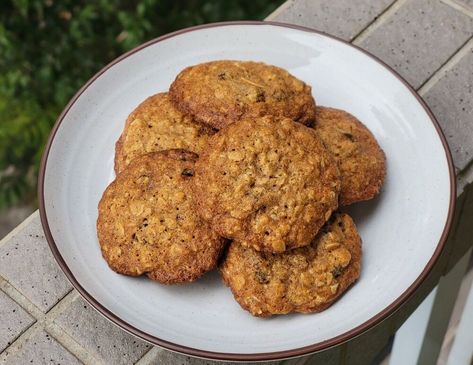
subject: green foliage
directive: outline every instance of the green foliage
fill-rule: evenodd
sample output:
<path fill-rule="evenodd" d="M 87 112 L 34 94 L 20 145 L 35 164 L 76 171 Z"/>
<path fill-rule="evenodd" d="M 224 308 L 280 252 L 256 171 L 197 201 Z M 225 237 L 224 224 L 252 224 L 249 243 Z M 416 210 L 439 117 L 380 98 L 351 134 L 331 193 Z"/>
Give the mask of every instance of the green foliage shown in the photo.
<path fill-rule="evenodd" d="M 57 115 L 78 88 L 103 66 L 122 53 L 148 40 L 171 31 L 198 24 L 225 20 L 248 19 L 262 19 L 280 4 L 283 0 L 148 0 L 136 1 L 114 0 L 9 0 L 0 2 L 0 208 L 14 204 L 20 200 L 34 202 L 37 171 L 42 149 Z"/>

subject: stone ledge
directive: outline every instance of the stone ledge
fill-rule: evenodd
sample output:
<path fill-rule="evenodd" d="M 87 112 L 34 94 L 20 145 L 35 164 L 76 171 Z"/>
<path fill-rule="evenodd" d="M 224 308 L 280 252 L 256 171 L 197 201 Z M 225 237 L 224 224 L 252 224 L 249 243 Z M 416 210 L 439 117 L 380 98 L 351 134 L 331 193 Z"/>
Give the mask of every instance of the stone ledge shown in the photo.
<path fill-rule="evenodd" d="M 357 44 L 382 59 L 401 74 L 413 87 L 418 88 L 442 66 L 471 36 L 473 32 L 473 19 L 438 0 L 418 0 L 405 2 L 399 9 L 373 29 Z"/>
<path fill-rule="evenodd" d="M 38 213 L 34 212 L 26 226 L 22 226 L 5 240 L 0 247 L 0 275 L 2 276 L 22 294 L 26 297 L 37 307 L 45 313 L 49 310 L 63 297 L 72 289 L 72 286 L 66 278 L 64 274 L 55 261 L 52 255 L 44 236 Z"/>
<path fill-rule="evenodd" d="M 6 359 L 5 364 L 54 364 L 80 365 L 82 363 L 78 360 L 47 333 L 43 331 L 38 331 L 33 337 L 29 338 L 17 352 L 11 354 Z"/>
<path fill-rule="evenodd" d="M 346 40 L 350 40 L 358 34 L 367 26 L 383 11 L 394 1 L 392 0 L 379 0 L 375 1 L 359 0 L 353 0 L 349 2 L 342 0 L 323 1 L 317 0 L 303 0 L 295 1 L 293 0 L 284 5 L 284 11 L 277 12 L 275 15 L 270 17 L 271 20 L 306 26 L 312 28 L 337 36 Z"/>
<path fill-rule="evenodd" d="M 120 364 L 129 364 L 138 361 L 152 346 L 139 339 L 125 332 L 106 319 L 91 307 L 80 296 L 72 302 L 73 303 L 54 319 L 54 323 L 61 328 L 70 336 L 76 340 L 81 346 L 95 358 L 107 363 Z"/>
<path fill-rule="evenodd" d="M 35 319 L 31 316 L 12 299 L 0 290 L 0 353 L 6 348 L 28 328 L 35 322 Z"/>
<path fill-rule="evenodd" d="M 445 134 L 451 150 L 456 167 L 462 171 L 473 158 L 473 72 L 472 68 L 473 62 L 473 41 L 471 46 L 463 57 L 454 65 L 449 70 L 445 71 L 443 75 L 423 96 L 439 122 Z"/>

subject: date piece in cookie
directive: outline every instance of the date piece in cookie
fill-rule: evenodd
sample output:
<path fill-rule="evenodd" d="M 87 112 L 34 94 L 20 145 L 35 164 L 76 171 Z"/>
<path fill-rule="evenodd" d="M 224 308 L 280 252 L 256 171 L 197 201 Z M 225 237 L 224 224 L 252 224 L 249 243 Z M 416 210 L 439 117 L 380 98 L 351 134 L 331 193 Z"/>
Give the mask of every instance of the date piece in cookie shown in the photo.
<path fill-rule="evenodd" d="M 117 174 L 121 171 L 136 157 L 147 153 L 170 149 L 184 149 L 198 154 L 206 143 L 209 136 L 215 133 L 215 130 L 206 125 L 194 121 L 193 118 L 178 111 L 172 104 L 167 93 L 159 93 L 148 98 L 143 102 L 131 113 L 127 119 L 123 133 L 116 144 L 115 161 L 115 170 Z"/>
<path fill-rule="evenodd" d="M 203 150 L 196 164 L 195 177 L 191 182 L 198 210 L 202 217 L 210 223 L 213 229 L 224 237 L 238 240 L 251 247 L 269 252 L 282 252 L 289 249 L 308 245 L 338 205 L 338 196 L 340 184 L 339 171 L 336 163 L 313 129 L 286 118 L 280 119 L 270 116 L 245 120 L 229 125 L 210 138 L 208 146 Z"/>
<path fill-rule="evenodd" d="M 225 259 L 220 268 L 224 281 L 231 289 L 235 298 L 240 305 L 254 315 L 265 317 L 277 314 L 284 314 L 292 312 L 300 312 L 304 313 L 319 312 L 327 308 L 354 283 L 360 274 L 361 254 L 361 240 L 352 219 L 347 214 L 336 214 L 321 230 L 311 245 L 293 250 L 280 254 L 270 254 L 259 252 L 243 246 L 236 241 L 230 245 Z"/>
<path fill-rule="evenodd" d="M 193 115 L 198 121 L 206 123 L 218 129 L 240 120 L 258 116 L 269 115 L 287 117 L 304 124 L 309 125 L 315 118 L 315 103 L 311 93 L 311 87 L 281 68 L 259 62 L 223 60 L 204 63 L 186 68 L 177 76 L 170 88 L 170 96 L 177 108 L 186 113 Z"/>
<path fill-rule="evenodd" d="M 386 169 L 385 155 L 372 134 L 360 121 L 350 114 L 342 110 L 324 107 L 318 107 L 316 121 L 313 127 L 317 133 L 339 164 L 341 178 L 340 205 L 348 205 L 360 201 L 372 199 L 380 190 L 384 182 Z"/>
<path fill-rule="evenodd" d="M 152 279 L 165 284 L 191 282 L 215 267 L 224 242 L 197 214 L 191 196 L 189 181 L 194 174 L 195 154 L 182 150 L 168 150 L 138 157 L 107 187 L 98 206 L 99 214 L 97 222 L 97 232 L 103 256 L 113 270 L 119 273 L 134 276 L 145 274 Z"/>

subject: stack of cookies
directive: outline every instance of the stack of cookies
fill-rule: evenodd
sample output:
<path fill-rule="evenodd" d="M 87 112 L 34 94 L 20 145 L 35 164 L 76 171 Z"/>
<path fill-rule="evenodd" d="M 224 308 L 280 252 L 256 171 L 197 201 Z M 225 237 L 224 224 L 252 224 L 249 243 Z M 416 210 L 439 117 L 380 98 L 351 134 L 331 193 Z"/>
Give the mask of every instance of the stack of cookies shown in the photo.
<path fill-rule="evenodd" d="M 251 61 L 213 61 L 186 68 L 177 76 L 168 93 L 159 93 L 148 98 L 131 113 L 116 144 L 115 167 L 117 177 L 106 189 L 100 202 L 97 230 L 103 256 L 113 270 L 126 275 L 144 275 L 163 284 L 189 283 L 218 266 L 224 281 L 230 288 L 239 304 L 254 315 L 263 316 L 293 312 L 316 312 L 325 309 L 360 276 L 361 241 L 352 218 L 337 210 L 342 206 L 373 198 L 380 191 L 385 175 L 385 156 L 371 132 L 353 116 L 344 111 L 315 105 L 310 87 L 281 68 Z"/>

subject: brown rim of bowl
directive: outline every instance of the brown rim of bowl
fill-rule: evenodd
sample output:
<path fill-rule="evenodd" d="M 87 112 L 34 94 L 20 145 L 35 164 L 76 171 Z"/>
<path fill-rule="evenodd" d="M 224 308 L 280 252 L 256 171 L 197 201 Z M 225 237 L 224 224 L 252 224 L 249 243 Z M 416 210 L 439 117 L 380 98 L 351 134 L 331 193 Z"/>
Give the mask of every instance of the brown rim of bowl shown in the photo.
<path fill-rule="evenodd" d="M 83 85 L 68 103 L 58 118 L 51 132 L 42 157 L 38 181 L 38 193 L 40 216 L 45 235 L 55 259 L 74 287 L 85 299 L 94 308 L 108 319 L 126 331 L 152 344 L 160 346 L 169 350 L 192 356 L 216 360 L 237 361 L 252 361 L 279 360 L 306 355 L 341 344 L 366 331 L 393 313 L 400 305 L 406 301 L 425 279 L 438 259 L 444 247 L 452 222 L 455 208 L 456 196 L 456 181 L 451 154 L 445 137 L 437 121 L 429 108 L 417 93 L 400 75 L 384 62 L 363 49 L 337 37 L 309 28 L 290 24 L 268 21 L 233 21 L 206 24 L 188 28 L 167 34 L 147 42 L 131 50 L 114 60 L 103 68 Z M 404 84 L 425 110 L 437 132 L 442 143 L 449 168 L 450 184 L 450 197 L 448 217 L 438 244 L 433 255 L 417 279 L 391 304 L 367 321 L 349 331 L 330 339 L 311 345 L 289 350 L 274 352 L 245 354 L 212 352 L 193 348 L 173 343 L 148 334 L 131 325 L 111 312 L 100 303 L 81 286 L 68 267 L 60 253 L 55 243 L 49 227 L 44 201 L 44 183 L 46 166 L 50 149 L 57 131 L 68 111 L 85 90 L 99 77 L 110 68 L 124 59 L 149 46 L 164 40 L 189 32 L 197 31 L 202 29 L 237 25 L 257 25 L 283 27 L 317 34 L 340 42 L 361 52 L 380 64 Z"/>

